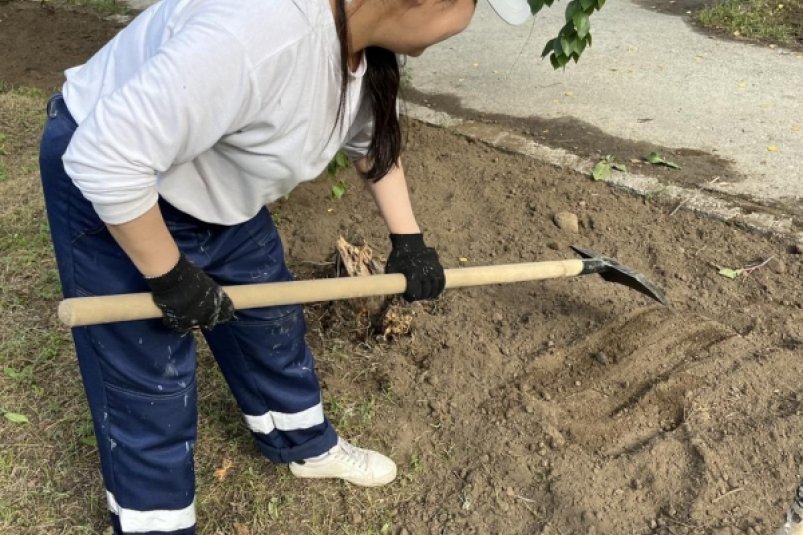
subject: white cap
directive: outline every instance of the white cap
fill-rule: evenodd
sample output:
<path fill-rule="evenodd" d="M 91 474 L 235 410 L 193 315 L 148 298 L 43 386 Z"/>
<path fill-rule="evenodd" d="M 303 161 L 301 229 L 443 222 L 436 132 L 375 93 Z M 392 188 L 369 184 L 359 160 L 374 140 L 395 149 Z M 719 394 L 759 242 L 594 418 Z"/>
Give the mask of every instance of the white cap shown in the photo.
<path fill-rule="evenodd" d="M 527 21 L 532 15 L 528 0 L 488 0 L 495 12 L 507 23 L 513 25 L 519 25 Z"/>

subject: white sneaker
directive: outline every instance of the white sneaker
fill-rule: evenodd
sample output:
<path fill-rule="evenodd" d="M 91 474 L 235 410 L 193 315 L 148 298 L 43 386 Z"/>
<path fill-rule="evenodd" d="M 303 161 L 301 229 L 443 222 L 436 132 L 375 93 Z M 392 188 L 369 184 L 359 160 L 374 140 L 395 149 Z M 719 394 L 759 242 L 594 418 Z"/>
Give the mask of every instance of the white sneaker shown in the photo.
<path fill-rule="evenodd" d="M 290 462 L 290 471 L 298 478 L 339 478 L 359 486 L 372 487 L 384 485 L 394 480 L 397 472 L 396 464 L 389 458 L 378 452 L 356 447 L 340 438 L 337 444 L 323 455 L 299 462 Z"/>

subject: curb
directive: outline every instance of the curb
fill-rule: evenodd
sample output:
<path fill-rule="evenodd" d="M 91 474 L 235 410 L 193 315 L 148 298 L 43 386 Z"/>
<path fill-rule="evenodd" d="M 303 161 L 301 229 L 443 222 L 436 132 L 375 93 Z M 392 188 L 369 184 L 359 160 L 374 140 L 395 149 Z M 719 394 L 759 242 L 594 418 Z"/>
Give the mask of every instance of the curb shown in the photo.
<path fill-rule="evenodd" d="M 676 209 L 689 210 L 698 215 L 728 222 L 755 232 L 773 235 L 787 240 L 791 239 L 803 247 L 803 232 L 796 231 L 792 216 L 775 213 L 750 206 L 749 210 L 732 201 L 715 196 L 698 188 L 693 189 L 663 182 L 653 177 L 612 170 L 612 176 L 605 181 L 610 185 L 645 197 L 656 197 L 668 203 L 677 203 Z M 484 143 L 498 149 L 532 158 L 560 168 L 574 171 L 589 177 L 596 162 L 581 157 L 562 149 L 545 146 L 525 136 L 513 133 L 497 126 L 466 120 L 407 101 L 401 101 L 401 108 L 406 116 L 430 125 L 447 129 L 455 133 Z"/>

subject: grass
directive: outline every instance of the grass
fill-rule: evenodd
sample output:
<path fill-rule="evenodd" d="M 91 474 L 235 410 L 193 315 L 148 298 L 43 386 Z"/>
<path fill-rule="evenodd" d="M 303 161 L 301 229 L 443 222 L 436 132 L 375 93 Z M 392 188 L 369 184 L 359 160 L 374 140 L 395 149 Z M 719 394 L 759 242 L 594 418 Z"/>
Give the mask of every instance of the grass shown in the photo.
<path fill-rule="evenodd" d="M 730 34 L 749 39 L 784 45 L 803 45 L 803 0 L 726 0 L 718 4 L 702 9 L 695 17 L 704 26 L 724 31 Z"/>
<path fill-rule="evenodd" d="M 38 176 L 37 153 L 46 96 L 38 91 L 0 86 L 0 164 L 5 176 L 0 185 L 0 412 L 24 414 L 28 423 L 13 423 L 0 415 L 0 534 L 102 534 L 107 528 L 105 500 L 88 411 L 68 330 L 60 325 L 55 314 L 60 292 Z M 199 438 L 196 449 L 197 503 L 200 534 L 234 533 L 238 535 L 293 534 L 386 535 L 393 532 L 392 513 L 400 504 L 423 492 L 417 477 L 423 461 L 401 459 L 398 483 L 381 489 L 361 489 L 339 482 L 312 482 L 296 480 L 285 466 L 273 466 L 260 455 L 242 424 L 238 409 L 208 351 L 203 346 L 199 356 Z M 382 358 L 356 349 L 357 343 L 349 340 L 349 324 L 321 327 L 318 320 L 310 321 L 311 340 L 322 378 L 329 383 L 324 395 L 330 415 L 343 434 L 357 438 L 358 445 L 378 446 L 368 432 L 370 423 L 387 419 L 396 406 L 393 395 L 369 377 L 383 362 Z M 232 465 L 223 479 L 215 474 L 227 460 Z"/>

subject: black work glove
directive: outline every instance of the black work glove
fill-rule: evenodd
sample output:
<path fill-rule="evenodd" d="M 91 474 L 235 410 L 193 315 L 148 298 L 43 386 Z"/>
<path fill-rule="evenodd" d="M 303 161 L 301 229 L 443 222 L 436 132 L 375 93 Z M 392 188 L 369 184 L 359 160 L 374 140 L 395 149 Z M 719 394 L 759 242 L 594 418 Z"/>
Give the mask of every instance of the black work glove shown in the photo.
<path fill-rule="evenodd" d="M 405 276 L 407 283 L 406 291 L 403 295 L 404 299 L 409 302 L 424 299 L 433 299 L 442 293 L 445 285 L 445 276 L 436 251 L 432 248 L 425 245 L 423 235 L 419 234 L 390 234 L 392 250 L 388 258 L 385 270 L 386 273 L 400 273 Z"/>
<path fill-rule="evenodd" d="M 152 292 L 153 301 L 163 313 L 163 323 L 169 328 L 185 333 L 194 328 L 211 328 L 232 318 L 234 314 L 234 306 L 221 287 L 204 272 L 189 262 L 182 253 L 177 263 L 167 274 L 158 277 L 145 279 Z"/>

